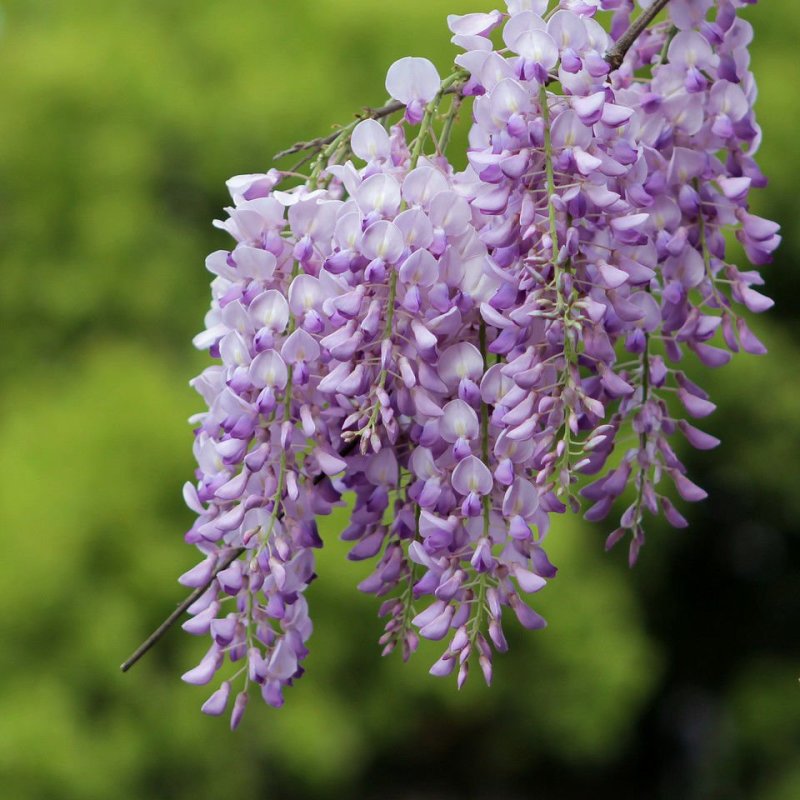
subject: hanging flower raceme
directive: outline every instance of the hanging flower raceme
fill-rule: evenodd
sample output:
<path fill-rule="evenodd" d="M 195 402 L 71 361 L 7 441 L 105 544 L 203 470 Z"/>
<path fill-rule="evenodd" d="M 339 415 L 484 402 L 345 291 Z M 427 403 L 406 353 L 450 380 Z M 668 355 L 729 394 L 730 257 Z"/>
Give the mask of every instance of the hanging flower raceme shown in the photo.
<path fill-rule="evenodd" d="M 235 247 L 209 256 L 213 303 L 196 343 L 217 361 L 192 382 L 208 407 L 193 419 L 198 470 L 184 497 L 198 517 L 185 539 L 200 550 L 203 560 L 179 580 L 199 590 L 184 629 L 211 638 L 210 650 L 183 680 L 207 685 L 222 671 L 224 678 L 202 709 L 216 715 L 231 707 L 234 728 L 253 689 L 276 707 L 301 671 L 312 627 L 304 591 L 315 577 L 313 549 L 322 546 L 315 519 L 343 503 L 352 503 L 351 522 L 342 533 L 352 560 L 375 563 L 359 589 L 382 598 L 383 651 L 412 655 L 422 637 L 444 643 L 432 675 L 456 674 L 461 687 L 474 663 L 490 683 L 493 651 L 506 651 L 505 626 L 544 627 L 530 600 L 557 573 L 544 551 L 552 513 L 579 512 L 600 521 L 621 502 L 621 518 L 607 546 L 629 535 L 631 564 L 644 540 L 644 516 L 662 514 L 674 527 L 688 524 L 677 505 L 705 498 L 677 456 L 676 433 L 703 451 L 719 443 L 695 425 L 716 406 L 687 374 L 693 361 L 717 368 L 735 352 L 764 353 L 743 314 L 770 308 L 758 269 L 740 269 L 727 259 L 725 231 L 733 231 L 755 268 L 767 264 L 780 239 L 777 225 L 750 212 L 749 191 L 766 183 L 754 160 L 761 136 L 752 110 L 756 92 L 747 50 L 753 31 L 735 12 L 744 0 L 649 2 L 632 20 L 631 3 L 614 0 L 509 0 L 504 9 L 448 17 L 457 66 L 444 80 L 426 58 L 403 58 L 388 69 L 389 104 L 323 140 L 292 148 L 317 155 L 304 181 L 295 169 L 235 177 L 228 183 L 234 203 L 221 227 L 234 238 Z M 461 172 L 449 160 L 450 136 L 465 102 L 471 102 L 472 122 Z M 614 11 L 608 31 L 594 18 L 600 10 Z"/>

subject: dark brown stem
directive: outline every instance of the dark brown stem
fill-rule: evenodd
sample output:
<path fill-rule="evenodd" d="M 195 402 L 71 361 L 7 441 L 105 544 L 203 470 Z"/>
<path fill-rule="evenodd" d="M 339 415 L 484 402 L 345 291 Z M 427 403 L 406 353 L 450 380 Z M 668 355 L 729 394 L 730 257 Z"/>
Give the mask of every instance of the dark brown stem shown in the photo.
<path fill-rule="evenodd" d="M 318 151 L 330 144 L 346 129 L 354 127 L 357 123 L 365 119 L 382 119 L 404 109 L 405 105 L 398 101 L 392 101 L 377 109 L 367 109 L 356 117 L 356 120 L 343 128 L 338 129 L 325 137 L 321 137 L 305 142 L 299 142 L 276 154 L 274 159 L 278 160 L 286 156 L 306 151 Z M 458 84 L 444 89 L 441 94 L 459 94 L 462 86 Z"/>
<path fill-rule="evenodd" d="M 629 49 L 652 21 L 668 4 L 669 0 L 656 0 L 649 8 L 641 13 L 607 53 L 605 59 L 613 69 L 618 69 L 621 65 L 625 56 Z"/>
<path fill-rule="evenodd" d="M 215 568 L 211 578 L 202 586 L 196 589 L 186 598 L 175 609 L 159 626 L 153 633 L 149 635 L 120 667 L 123 672 L 127 671 L 135 664 L 162 638 L 184 613 L 209 587 L 219 572 L 227 568 L 234 561 L 245 552 L 245 548 L 237 548 L 227 555 Z"/>
<path fill-rule="evenodd" d="M 197 588 L 184 600 L 176 608 L 142 643 L 120 667 L 122 671 L 126 672 L 135 664 L 169 631 L 182 615 L 211 585 L 219 573 L 225 569 L 245 552 L 247 548 L 241 547 L 233 550 L 218 563 L 208 581 L 202 586 Z M 355 446 L 355 442 L 351 442 L 344 445 L 339 454 L 345 457 L 353 453 Z M 325 475 L 321 474 L 314 477 L 313 483 L 318 484 L 324 479 Z"/>
<path fill-rule="evenodd" d="M 278 160 L 290 155 L 310 150 L 312 151 L 321 149 L 334 141 L 341 132 L 341 128 L 324 137 L 320 137 L 304 142 L 299 142 L 294 144 L 290 147 L 276 154 L 273 159 Z M 378 120 L 404 109 L 404 105 L 398 101 L 393 101 L 377 109 L 367 109 L 356 117 L 356 121 L 360 121 L 369 118 Z"/>

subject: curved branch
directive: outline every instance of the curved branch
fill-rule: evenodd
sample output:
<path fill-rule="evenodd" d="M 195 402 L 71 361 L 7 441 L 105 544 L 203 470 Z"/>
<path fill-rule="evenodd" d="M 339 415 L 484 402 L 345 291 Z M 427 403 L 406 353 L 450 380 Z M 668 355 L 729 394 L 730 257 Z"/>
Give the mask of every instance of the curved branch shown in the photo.
<path fill-rule="evenodd" d="M 398 101 L 392 101 L 376 109 L 367 109 L 356 117 L 354 121 L 328 135 L 303 142 L 298 142 L 276 154 L 273 160 L 279 160 L 290 155 L 309 151 L 316 152 L 330 144 L 346 130 L 351 129 L 359 122 L 365 119 L 382 119 L 402 110 L 406 106 Z M 612 69 L 618 69 L 628 51 L 658 13 L 668 4 L 669 0 L 654 0 L 656 1 L 635 20 L 605 56 L 606 61 L 611 65 Z M 462 86 L 456 85 L 444 89 L 443 94 L 460 94 Z"/>
<path fill-rule="evenodd" d="M 398 101 L 394 100 L 377 109 L 367 109 L 356 117 L 354 121 L 326 136 L 313 139 L 306 142 L 299 142 L 275 155 L 273 160 L 278 160 L 292 154 L 308 151 L 318 151 L 331 143 L 344 132 L 353 128 L 360 122 L 366 119 L 382 119 L 404 109 L 405 105 Z M 451 94 L 460 94 L 462 86 L 458 84 L 444 88 L 441 92 L 442 95 Z"/>
<path fill-rule="evenodd" d="M 613 69 L 618 69 L 621 65 L 627 52 L 652 21 L 667 5 L 670 0 L 655 0 L 649 8 L 642 12 L 617 41 L 613 47 L 606 53 L 605 59 Z"/>
<path fill-rule="evenodd" d="M 338 129 L 327 136 L 317 138 L 304 142 L 299 142 L 286 149 L 279 152 L 273 157 L 275 161 L 290 155 L 310 150 L 319 150 L 331 143 L 347 128 L 365 119 L 382 119 L 403 109 L 404 105 L 398 101 L 392 101 L 377 109 L 367 109 L 361 114 L 357 115 L 356 120 L 348 125 Z"/>
<path fill-rule="evenodd" d="M 160 640 L 196 600 L 202 596 L 215 579 L 218 573 L 225 569 L 245 552 L 245 548 L 241 547 L 234 550 L 216 566 L 210 579 L 202 586 L 196 589 L 176 607 L 174 611 L 160 624 L 156 630 L 145 639 L 126 661 L 121 664 L 120 668 L 122 672 L 126 672 Z"/>
<path fill-rule="evenodd" d="M 219 573 L 225 569 L 245 552 L 247 548 L 241 547 L 233 550 L 219 562 L 214 569 L 211 576 L 205 584 L 195 590 L 177 606 L 173 612 L 149 635 L 120 667 L 121 671 L 126 672 L 142 658 L 174 625 L 182 615 L 211 585 Z M 351 455 L 355 448 L 355 442 L 350 442 L 345 445 L 339 453 L 343 456 Z M 318 484 L 324 479 L 325 475 L 321 474 L 312 479 L 314 484 Z"/>

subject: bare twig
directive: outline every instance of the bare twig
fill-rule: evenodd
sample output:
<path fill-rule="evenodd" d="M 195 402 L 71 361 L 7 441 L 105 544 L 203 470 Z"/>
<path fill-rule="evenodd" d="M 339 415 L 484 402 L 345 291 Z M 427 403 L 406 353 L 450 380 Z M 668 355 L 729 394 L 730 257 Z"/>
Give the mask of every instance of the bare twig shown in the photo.
<path fill-rule="evenodd" d="M 237 548 L 220 561 L 215 568 L 211 578 L 202 586 L 196 589 L 184 600 L 176 608 L 159 626 L 133 653 L 120 667 L 123 672 L 127 671 L 159 641 L 178 620 L 183 614 L 209 587 L 219 572 L 227 568 L 234 561 L 245 552 L 245 548 Z"/>
<path fill-rule="evenodd" d="M 275 155 L 273 160 L 278 160 L 289 155 L 310 150 L 312 151 L 321 149 L 334 141 L 341 133 L 344 128 L 339 128 L 327 136 L 313 139 L 306 142 L 299 142 Z M 354 122 L 344 127 L 350 127 L 365 119 L 381 119 L 399 111 L 403 109 L 404 105 L 398 101 L 392 101 L 377 109 L 368 108 L 362 113 L 357 116 Z"/>
<path fill-rule="evenodd" d="M 392 101 L 381 107 L 376 109 L 367 109 L 356 117 L 354 121 L 345 126 L 339 128 L 329 135 L 304 142 L 299 142 L 275 155 L 273 159 L 278 160 L 286 156 L 306 151 L 318 151 L 330 144 L 345 131 L 353 128 L 361 121 L 365 119 L 380 120 L 404 109 L 405 105 L 398 101 Z M 462 84 L 457 84 L 443 90 L 442 94 L 460 94 Z"/>
<path fill-rule="evenodd" d="M 670 0 L 655 0 L 649 8 L 642 12 L 617 41 L 605 56 L 605 60 L 609 63 L 612 69 L 618 69 L 621 65 L 624 58 L 629 49 L 652 21 L 666 6 Z"/>
<path fill-rule="evenodd" d="M 209 588 L 219 573 L 225 569 L 245 552 L 247 548 L 241 547 L 233 550 L 217 564 L 211 576 L 203 586 L 197 588 L 183 601 L 176 608 L 142 643 L 120 667 L 122 671 L 126 672 L 144 656 L 169 630 L 189 607 L 193 603 Z M 339 454 L 345 457 L 353 452 L 355 448 L 355 442 L 351 442 L 344 445 Z M 325 475 L 321 474 L 312 479 L 314 484 L 318 484 L 324 479 Z"/>

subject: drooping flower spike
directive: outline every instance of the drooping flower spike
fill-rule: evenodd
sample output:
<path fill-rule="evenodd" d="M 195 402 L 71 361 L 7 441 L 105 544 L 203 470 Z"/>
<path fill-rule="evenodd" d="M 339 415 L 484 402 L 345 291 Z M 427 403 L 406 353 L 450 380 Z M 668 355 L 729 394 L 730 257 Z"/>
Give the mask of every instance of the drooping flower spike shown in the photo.
<path fill-rule="evenodd" d="M 721 367 L 735 352 L 764 353 L 742 314 L 770 308 L 758 269 L 740 269 L 727 259 L 725 232 L 733 229 L 755 268 L 766 264 L 780 241 L 777 225 L 751 214 L 747 196 L 766 183 L 754 160 L 761 136 L 753 111 L 756 90 L 747 51 L 753 30 L 735 12 L 746 0 L 653 1 L 632 21 L 632 3 L 615 0 L 510 0 L 504 8 L 447 18 L 458 54 L 455 71 L 443 79 L 426 58 L 406 57 L 390 67 L 385 83 L 392 100 L 385 108 L 317 143 L 308 179 L 298 184 L 293 171 L 238 176 L 228 181 L 233 203 L 220 227 L 234 237 L 235 247 L 211 255 L 212 305 L 196 343 L 217 361 L 192 382 L 208 408 L 193 418 L 198 473 L 184 494 L 197 519 L 185 538 L 203 557 L 180 581 L 201 591 L 185 629 L 211 638 L 210 650 L 183 680 L 204 685 L 225 674 L 202 711 L 222 715 L 232 702 L 231 726 L 237 727 L 252 690 L 276 707 L 300 674 L 312 628 L 304 591 L 315 576 L 314 550 L 322 545 L 315 520 L 343 502 L 352 503 L 350 523 L 342 533 L 352 560 L 372 560 L 374 569 L 358 588 L 381 598 L 383 652 L 414 653 L 421 637 L 444 643 L 432 675 L 456 674 L 459 687 L 475 665 L 490 683 L 493 651 L 506 651 L 506 625 L 541 628 L 545 623 L 529 603 L 556 573 L 544 550 L 552 513 L 571 511 L 596 522 L 622 509 L 607 546 L 627 537 L 631 564 L 644 541 L 645 517 L 660 514 L 676 528 L 688 524 L 678 506 L 705 498 L 677 456 L 676 434 L 703 451 L 719 443 L 695 425 L 715 409 L 706 392 L 688 377 L 692 362 Z M 450 131 L 469 97 L 472 117 L 464 170 L 455 170 L 448 156 Z M 599 10 L 614 11 L 608 32 L 594 17 Z"/>

